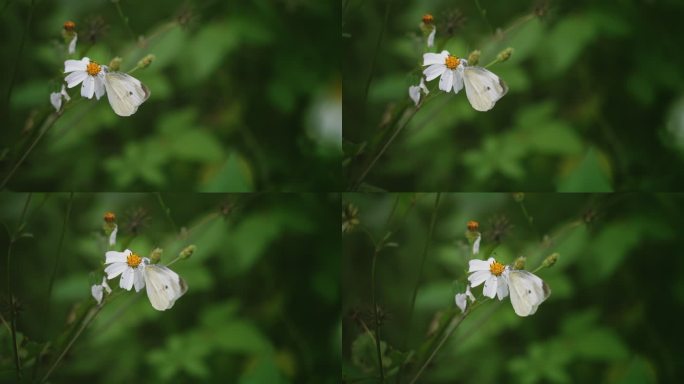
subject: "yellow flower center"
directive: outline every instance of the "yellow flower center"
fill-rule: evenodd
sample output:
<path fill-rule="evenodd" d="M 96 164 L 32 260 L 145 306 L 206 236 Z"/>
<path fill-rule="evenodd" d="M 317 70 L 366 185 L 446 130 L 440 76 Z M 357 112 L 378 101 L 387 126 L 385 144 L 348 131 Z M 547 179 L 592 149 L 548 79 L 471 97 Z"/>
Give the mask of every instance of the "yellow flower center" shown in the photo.
<path fill-rule="evenodd" d="M 142 261 L 142 258 L 135 253 L 131 253 L 127 258 L 127 263 L 130 267 L 134 268 L 138 266 Z"/>
<path fill-rule="evenodd" d="M 504 265 L 496 261 L 495 261 L 490 264 L 490 271 L 493 275 L 498 276 L 499 276 L 503 273 L 505 269 Z"/>
<path fill-rule="evenodd" d="M 95 62 L 91 61 L 87 66 L 86 71 L 87 71 L 89 75 L 94 76 L 98 74 L 101 70 L 101 66 Z"/>
<path fill-rule="evenodd" d="M 445 60 L 445 65 L 450 69 L 456 69 L 460 63 L 460 59 L 454 56 L 450 55 L 449 54 Z"/>

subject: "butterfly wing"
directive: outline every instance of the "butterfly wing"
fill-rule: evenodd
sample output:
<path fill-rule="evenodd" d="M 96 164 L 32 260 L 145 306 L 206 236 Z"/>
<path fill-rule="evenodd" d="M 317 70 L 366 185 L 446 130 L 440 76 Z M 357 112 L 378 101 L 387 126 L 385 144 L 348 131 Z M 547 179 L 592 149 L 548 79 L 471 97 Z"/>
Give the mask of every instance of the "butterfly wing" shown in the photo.
<path fill-rule="evenodd" d="M 105 86 L 110 104 L 115 113 L 120 116 L 129 116 L 136 112 L 139 106 L 149 97 L 150 93 L 149 89 L 138 80 L 128 74 L 117 72 L 110 72 L 105 75 Z"/>
<path fill-rule="evenodd" d="M 517 270 L 513 270 L 508 273 L 509 288 L 511 301 L 516 314 L 522 317 L 528 316 L 534 314 L 541 303 L 547 299 L 550 294 L 550 288 L 539 277 L 527 271 Z"/>
<path fill-rule="evenodd" d="M 164 266 L 156 265 L 153 264 L 146 266 L 144 273 L 147 294 L 150 302 L 155 309 L 162 311 L 171 308 L 177 299 L 183 295 L 187 290 L 187 286 L 184 281 L 176 273 Z"/>
<path fill-rule="evenodd" d="M 473 108 L 479 111 L 487 111 L 493 108 L 496 102 L 507 93 L 508 88 L 504 82 L 495 74 L 481 67 L 465 67 L 464 72 L 464 81 L 467 97 Z"/>

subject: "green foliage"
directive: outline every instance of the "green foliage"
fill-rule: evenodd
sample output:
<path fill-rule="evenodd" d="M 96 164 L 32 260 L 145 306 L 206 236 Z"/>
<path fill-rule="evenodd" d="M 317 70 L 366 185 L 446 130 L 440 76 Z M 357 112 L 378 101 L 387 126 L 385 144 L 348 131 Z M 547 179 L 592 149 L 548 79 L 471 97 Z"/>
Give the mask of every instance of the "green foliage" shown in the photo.
<path fill-rule="evenodd" d="M 682 194 L 460 194 L 441 194 L 439 206 L 434 210 L 435 194 L 348 194 L 344 195 L 342 200 L 358 207 L 359 227 L 343 237 L 343 377 L 347 383 L 376 382 L 379 375 L 374 340 L 367 331 L 368 324 L 373 324 L 371 262 L 375 246 L 384 233 L 389 233 L 383 243 L 396 243 L 395 247 L 383 247 L 377 259 L 375 296 L 381 315 L 380 346 L 388 361 L 383 365 L 388 382 L 410 382 L 435 350 L 435 358 L 429 361 L 417 383 L 560 383 L 593 382 L 623 383 L 676 381 L 682 373 L 679 361 L 683 358 L 674 324 L 683 317 L 678 307 L 684 302 L 684 287 L 679 276 L 684 262 L 676 256 L 680 247 L 678 234 L 684 230 L 679 214 L 684 207 Z M 477 298 L 462 323 L 457 322 L 462 312 L 454 305 L 454 294 L 464 292 L 471 248 L 464 234 L 468 220 L 478 220 L 482 239 L 479 258 L 493 257 L 509 265 L 519 256 L 525 256 L 527 270 L 535 270 L 551 253 L 560 254 L 554 266 L 534 272 L 550 286 L 551 294 L 532 316 L 518 317 L 509 300 L 483 299 L 481 286 L 471 289 Z M 423 268 L 419 267 L 426 241 L 430 245 Z M 427 233 L 432 215 L 436 217 L 434 232 Z M 411 299 L 416 285 L 418 289 L 414 307 Z M 449 334 L 450 325 L 457 324 L 454 332 Z"/>

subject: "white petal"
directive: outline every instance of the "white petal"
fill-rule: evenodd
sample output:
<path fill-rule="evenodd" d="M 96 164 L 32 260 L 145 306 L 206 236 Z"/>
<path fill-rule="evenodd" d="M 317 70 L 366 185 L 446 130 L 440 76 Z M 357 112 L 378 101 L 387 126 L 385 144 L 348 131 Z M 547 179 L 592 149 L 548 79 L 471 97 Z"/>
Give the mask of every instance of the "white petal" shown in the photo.
<path fill-rule="evenodd" d="M 100 97 L 104 95 L 105 91 L 105 89 L 103 77 L 98 75 L 94 78 L 95 92 L 96 99 L 100 100 Z"/>
<path fill-rule="evenodd" d="M 429 94 L 429 91 L 425 84 L 425 80 L 422 76 L 421 79 L 419 86 L 426 95 Z"/>
<path fill-rule="evenodd" d="M 503 277 L 499 277 L 498 279 L 497 296 L 500 300 L 502 300 L 509 295 L 508 285 L 506 281 Z"/>
<path fill-rule="evenodd" d="M 467 304 L 466 298 L 466 294 L 460 293 L 459 293 L 455 295 L 455 302 L 458 308 L 463 312 L 465 311 Z"/>
<path fill-rule="evenodd" d="M 115 263 L 106 267 L 104 271 L 107 275 L 107 279 L 112 279 L 118 276 L 124 272 L 128 267 L 129 266 L 125 263 Z"/>
<path fill-rule="evenodd" d="M 434 44 L 434 40 L 436 31 L 436 27 L 433 27 L 433 29 L 431 33 L 429 35 L 427 39 L 427 45 L 428 47 L 432 47 Z"/>
<path fill-rule="evenodd" d="M 485 281 L 485 282 L 483 290 L 483 295 L 490 298 L 494 298 L 497 292 L 497 286 L 498 280 L 496 276 L 492 275 Z"/>
<path fill-rule="evenodd" d="M 65 80 L 67 84 L 68 87 L 70 88 L 74 87 L 85 80 L 88 76 L 87 72 L 83 71 L 75 71 L 77 72 L 73 72 L 66 76 Z"/>
<path fill-rule="evenodd" d="M 410 86 L 408 90 L 409 96 L 413 101 L 416 106 L 417 106 L 420 100 L 420 86 Z"/>
<path fill-rule="evenodd" d="M 469 268 L 468 272 L 483 271 L 490 271 L 491 259 L 489 260 L 484 260 L 474 259 L 469 261 Z"/>
<path fill-rule="evenodd" d="M 118 228 L 118 227 L 119 226 L 115 225 L 114 229 L 111 233 L 109 239 L 109 245 L 111 246 L 115 245 L 117 236 Z"/>
<path fill-rule="evenodd" d="M 100 304 L 102 300 L 103 296 L 103 287 L 100 285 L 92 285 L 91 288 L 91 294 L 98 304 Z"/>
<path fill-rule="evenodd" d="M 143 288 L 145 287 L 143 268 L 139 267 L 134 270 L 134 285 L 136 292 L 138 292 Z"/>
<path fill-rule="evenodd" d="M 121 277 L 120 282 L 120 287 L 123 289 L 127 290 L 131 290 L 132 287 L 134 282 L 134 270 L 129 267 L 124 270 L 124 271 Z"/>
<path fill-rule="evenodd" d="M 127 260 L 127 258 L 132 252 L 128 249 L 123 252 L 111 251 L 106 252 L 106 259 L 105 264 L 115 263 L 116 262 L 121 263 L 125 263 Z"/>
<path fill-rule="evenodd" d="M 81 60 L 66 60 L 64 64 L 64 69 L 65 67 L 64 73 L 72 72 L 77 71 L 86 71 L 87 65 L 89 64 L 90 60 L 89 58 L 85 57 Z"/>
<path fill-rule="evenodd" d="M 481 239 L 481 235 L 479 235 L 475 241 L 474 240 L 472 251 L 473 255 L 477 255 L 479 252 Z M 461 77 L 461 88 L 463 82 Z M 456 93 L 459 91 L 455 90 Z M 454 89 L 456 88 L 454 84 Z"/>
<path fill-rule="evenodd" d="M 444 73 L 447 69 L 445 63 L 440 63 L 442 64 L 435 64 L 431 65 L 424 70 L 423 73 L 426 77 L 426 81 L 430 81 L 433 80 Z"/>
<path fill-rule="evenodd" d="M 107 293 L 111 293 L 111 289 L 107 282 L 107 278 L 105 277 L 104 276 L 101 285 L 103 288 Z"/>
<path fill-rule="evenodd" d="M 61 93 L 55 92 L 54 92 L 50 94 L 50 102 L 57 112 L 58 111 L 59 111 L 61 107 L 62 103 L 62 97 Z"/>
<path fill-rule="evenodd" d="M 75 51 L 77 40 L 77 34 L 74 34 L 74 37 L 69 44 L 68 48 L 68 52 L 69 54 L 73 54 Z"/>
<path fill-rule="evenodd" d="M 94 84 L 95 81 L 93 76 L 87 76 L 85 80 L 84 79 L 82 84 L 81 91 L 81 96 L 85 98 L 89 98 L 89 99 L 93 97 L 95 85 Z"/>
<path fill-rule="evenodd" d="M 66 101 L 70 101 L 70 97 L 68 93 L 66 91 L 65 86 L 66 85 L 62 84 L 62 87 L 60 92 L 62 96 L 63 96 Z"/>
<path fill-rule="evenodd" d="M 439 89 L 444 91 L 446 92 L 450 92 L 452 88 L 453 84 L 453 78 L 454 72 L 453 70 L 449 70 L 447 69 L 442 75 L 440 79 L 439 85 Z"/>
<path fill-rule="evenodd" d="M 425 53 L 423 56 L 424 61 L 423 62 L 423 66 L 427 66 L 436 64 L 440 64 L 444 65 L 447 57 L 449 54 L 449 52 L 445 50 L 440 53 Z"/>
<path fill-rule="evenodd" d="M 491 276 L 491 272 L 487 270 L 488 271 L 476 271 L 471 274 L 468 278 L 472 287 L 475 287 L 480 285 L 481 284 Z"/>
<path fill-rule="evenodd" d="M 468 285 L 465 293 L 471 301 L 472 302 L 474 302 L 476 300 L 474 296 L 471 292 L 470 285 Z"/>

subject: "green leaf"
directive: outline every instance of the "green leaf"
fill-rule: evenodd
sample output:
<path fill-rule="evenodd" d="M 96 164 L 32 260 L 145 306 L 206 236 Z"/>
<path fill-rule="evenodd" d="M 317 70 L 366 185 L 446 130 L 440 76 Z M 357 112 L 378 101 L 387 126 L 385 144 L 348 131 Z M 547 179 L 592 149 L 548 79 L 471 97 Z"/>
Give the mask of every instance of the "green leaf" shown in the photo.
<path fill-rule="evenodd" d="M 613 189 L 610 180 L 606 164 L 601 162 L 598 154 L 595 149 L 590 149 L 579 164 L 571 171 L 560 179 L 558 183 L 558 192 L 612 192 Z"/>

